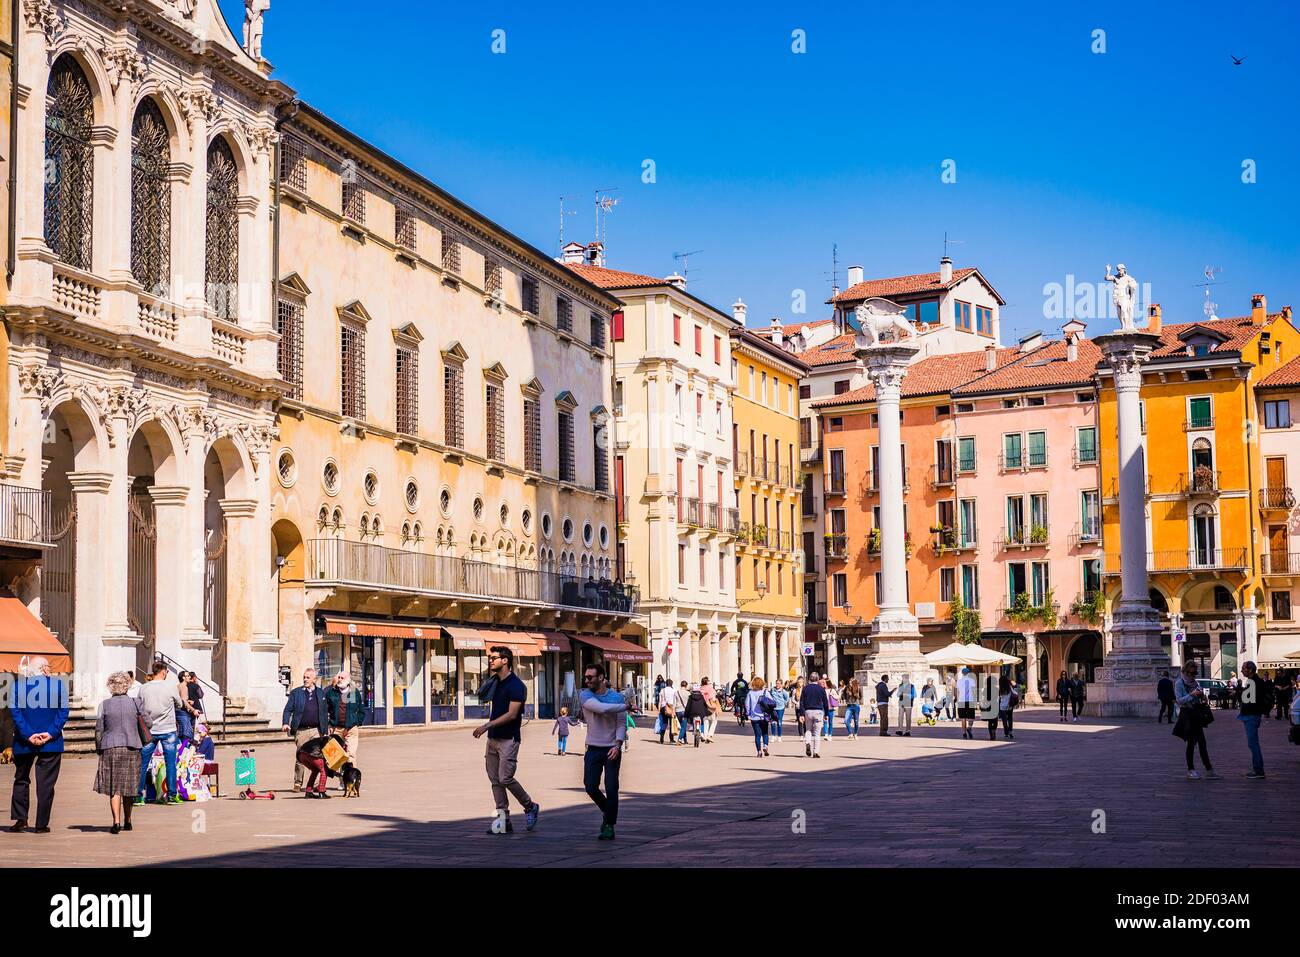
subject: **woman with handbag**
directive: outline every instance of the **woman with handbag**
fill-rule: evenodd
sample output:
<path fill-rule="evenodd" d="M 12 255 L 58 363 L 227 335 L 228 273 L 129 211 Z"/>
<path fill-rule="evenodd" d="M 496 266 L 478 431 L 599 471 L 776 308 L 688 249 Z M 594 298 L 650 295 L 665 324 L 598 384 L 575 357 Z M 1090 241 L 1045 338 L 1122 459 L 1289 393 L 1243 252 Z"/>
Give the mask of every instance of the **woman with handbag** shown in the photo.
<path fill-rule="evenodd" d="M 1173 730 L 1174 735 L 1186 741 L 1187 778 L 1196 781 L 1202 777 L 1194 768 L 1194 750 L 1199 748 L 1206 779 L 1219 779 L 1209 760 L 1204 729 L 1213 719 L 1204 691 L 1200 686 L 1196 677 L 1197 668 L 1194 662 L 1189 661 L 1184 664 L 1175 685 L 1175 698 L 1179 708 L 1178 718 Z"/>
<path fill-rule="evenodd" d="M 768 757 L 770 744 L 769 729 L 775 709 L 775 700 L 766 688 L 764 680 L 760 677 L 755 677 L 750 684 L 745 703 L 745 708 L 753 730 L 757 757 Z"/>
<path fill-rule="evenodd" d="M 129 672 L 117 672 L 109 676 L 107 686 L 111 696 L 99 703 L 96 718 L 96 746 L 98 765 L 94 786 L 96 792 L 109 797 L 113 822 L 109 832 L 115 835 L 123 830 L 132 831 L 131 816 L 132 804 L 139 791 L 142 739 L 147 733 L 139 701 L 127 695 L 133 679 Z"/>

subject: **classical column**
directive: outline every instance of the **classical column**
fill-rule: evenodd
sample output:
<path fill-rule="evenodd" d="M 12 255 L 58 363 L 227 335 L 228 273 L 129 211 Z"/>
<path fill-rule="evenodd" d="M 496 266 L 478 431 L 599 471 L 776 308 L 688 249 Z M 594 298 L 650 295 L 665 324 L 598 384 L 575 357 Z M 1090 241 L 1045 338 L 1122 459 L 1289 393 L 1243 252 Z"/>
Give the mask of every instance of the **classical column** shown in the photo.
<path fill-rule="evenodd" d="M 746 624 L 741 626 L 740 645 L 740 660 L 739 669 L 747 682 L 752 672 L 751 651 L 751 627 Z"/>
<path fill-rule="evenodd" d="M 767 680 L 767 661 L 765 653 L 765 635 L 766 629 L 762 627 L 756 627 L 753 631 L 754 648 L 753 653 L 753 669 L 755 674 Z"/>
<path fill-rule="evenodd" d="M 739 636 L 735 634 L 729 634 L 723 637 L 724 642 L 722 670 L 719 679 L 721 688 L 728 686 L 740 669 L 739 648 Z"/>
<path fill-rule="evenodd" d="M 165 654 L 206 680 L 210 679 L 211 668 L 210 655 L 195 656 L 182 649 L 187 590 L 179 586 L 195 564 L 199 564 L 184 533 L 185 505 L 190 490 L 185 486 L 155 486 L 148 488 L 154 507 L 156 535 L 156 576 L 155 651 Z"/>
<path fill-rule="evenodd" d="M 873 686 L 882 674 L 888 674 L 892 683 L 905 673 L 919 686 L 930 669 L 920 651 L 920 631 L 907 599 L 900 400 L 903 378 L 920 348 L 906 339 L 871 344 L 860 335 L 855 355 L 865 363 L 867 374 L 875 389 L 878 420 L 881 548 L 880 552 L 882 601 L 872 627 L 872 654 L 866 657 L 856 674 L 864 688 Z M 871 300 L 862 308 L 868 313 L 865 320 L 878 328 L 891 317 L 906 324 L 901 307 L 883 300 Z"/>
<path fill-rule="evenodd" d="M 721 669 L 722 664 L 721 657 L 721 636 L 719 632 L 715 631 L 709 633 L 709 675 L 715 686 L 719 686 L 724 678 Z"/>
<path fill-rule="evenodd" d="M 838 639 L 833 636 L 826 638 L 825 657 L 825 676 L 833 682 L 838 684 L 839 671 Z"/>
<path fill-rule="evenodd" d="M 779 645 L 779 663 L 780 671 L 778 676 L 784 681 L 789 680 L 789 670 L 791 658 L 790 633 L 790 627 L 784 627 L 780 630 Z"/>
<path fill-rule="evenodd" d="M 1025 633 L 1026 655 L 1026 704 L 1043 704 L 1042 697 L 1039 688 L 1040 673 L 1039 650 L 1037 637 L 1033 632 Z"/>
<path fill-rule="evenodd" d="M 1149 602 L 1145 508 L 1145 465 L 1141 439 L 1140 398 L 1143 364 L 1160 339 L 1156 334 L 1136 330 L 1115 332 L 1095 339 L 1114 375 L 1118 421 L 1118 451 L 1121 595 L 1112 615 L 1112 644 L 1088 691 L 1085 709 L 1089 715 L 1109 717 L 1149 717 L 1159 706 L 1151 694 L 1160 670 L 1171 666 L 1161 647 L 1161 619 Z"/>
<path fill-rule="evenodd" d="M 119 646 L 107 647 L 103 641 L 107 609 L 107 593 L 103 573 L 108 564 L 116 564 L 125 567 L 125 542 L 119 555 L 110 553 L 107 547 L 109 518 L 108 505 L 113 476 L 109 471 L 76 471 L 68 474 L 76 516 L 74 619 L 74 660 L 77 671 L 75 693 L 83 705 L 92 705 L 107 695 L 103 680 L 112 672 L 122 670 L 135 671 L 135 650 Z"/>
<path fill-rule="evenodd" d="M 251 499 L 221 499 L 219 502 L 226 524 L 226 630 L 224 654 L 225 673 L 223 690 L 232 703 L 247 704 L 252 683 L 252 655 L 253 619 L 251 593 L 255 586 L 253 562 L 254 546 L 254 520 L 256 513 L 256 501 Z"/>

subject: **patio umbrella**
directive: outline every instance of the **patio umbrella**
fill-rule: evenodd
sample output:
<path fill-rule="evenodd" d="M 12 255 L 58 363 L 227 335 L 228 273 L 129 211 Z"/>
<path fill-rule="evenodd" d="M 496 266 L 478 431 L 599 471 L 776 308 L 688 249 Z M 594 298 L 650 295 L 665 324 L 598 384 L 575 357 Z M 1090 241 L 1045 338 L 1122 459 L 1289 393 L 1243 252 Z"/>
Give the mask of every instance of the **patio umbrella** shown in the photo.
<path fill-rule="evenodd" d="M 969 666 L 973 667 L 996 666 L 1019 663 L 1022 659 L 986 648 L 977 644 L 964 644 L 960 642 L 954 642 L 948 646 L 924 655 L 927 662 L 935 666 Z"/>

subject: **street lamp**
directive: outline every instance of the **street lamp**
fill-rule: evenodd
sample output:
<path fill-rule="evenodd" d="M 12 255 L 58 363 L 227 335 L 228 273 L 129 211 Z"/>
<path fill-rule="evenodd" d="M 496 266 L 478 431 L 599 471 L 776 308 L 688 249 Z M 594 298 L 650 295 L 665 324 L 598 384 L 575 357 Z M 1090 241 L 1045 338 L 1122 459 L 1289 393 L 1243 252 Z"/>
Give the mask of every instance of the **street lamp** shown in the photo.
<path fill-rule="evenodd" d="M 737 607 L 743 607 L 754 602 L 762 600 L 765 596 L 767 591 L 766 583 L 759 581 L 755 587 L 756 596 L 751 598 L 741 599 L 737 600 Z"/>

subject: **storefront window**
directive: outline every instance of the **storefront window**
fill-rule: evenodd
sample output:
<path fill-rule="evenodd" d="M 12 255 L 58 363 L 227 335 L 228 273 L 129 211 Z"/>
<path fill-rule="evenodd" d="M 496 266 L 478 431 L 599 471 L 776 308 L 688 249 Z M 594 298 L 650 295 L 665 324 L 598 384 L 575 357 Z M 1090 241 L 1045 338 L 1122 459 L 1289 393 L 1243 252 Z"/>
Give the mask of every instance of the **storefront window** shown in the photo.
<path fill-rule="evenodd" d="M 329 685 L 341 667 L 343 659 L 343 641 L 342 637 L 318 636 L 315 643 L 312 667 L 316 670 L 318 684 L 323 687 Z M 294 675 L 291 687 L 295 687 L 301 684 L 301 675 Z"/>
<path fill-rule="evenodd" d="M 486 652 L 468 651 L 462 653 L 461 660 L 465 701 L 465 719 L 489 717 L 490 703 L 481 703 L 475 694 L 489 675 Z"/>
<path fill-rule="evenodd" d="M 448 639 L 444 638 L 432 642 L 432 651 L 430 675 L 431 704 L 436 707 L 455 707 L 458 687 L 457 656 Z M 435 720 L 445 719 L 436 712 L 433 716 Z"/>
<path fill-rule="evenodd" d="M 392 704 L 395 723 L 423 723 L 425 718 L 424 711 L 424 643 L 418 639 L 393 638 L 388 640 L 389 651 L 392 661 Z"/>

